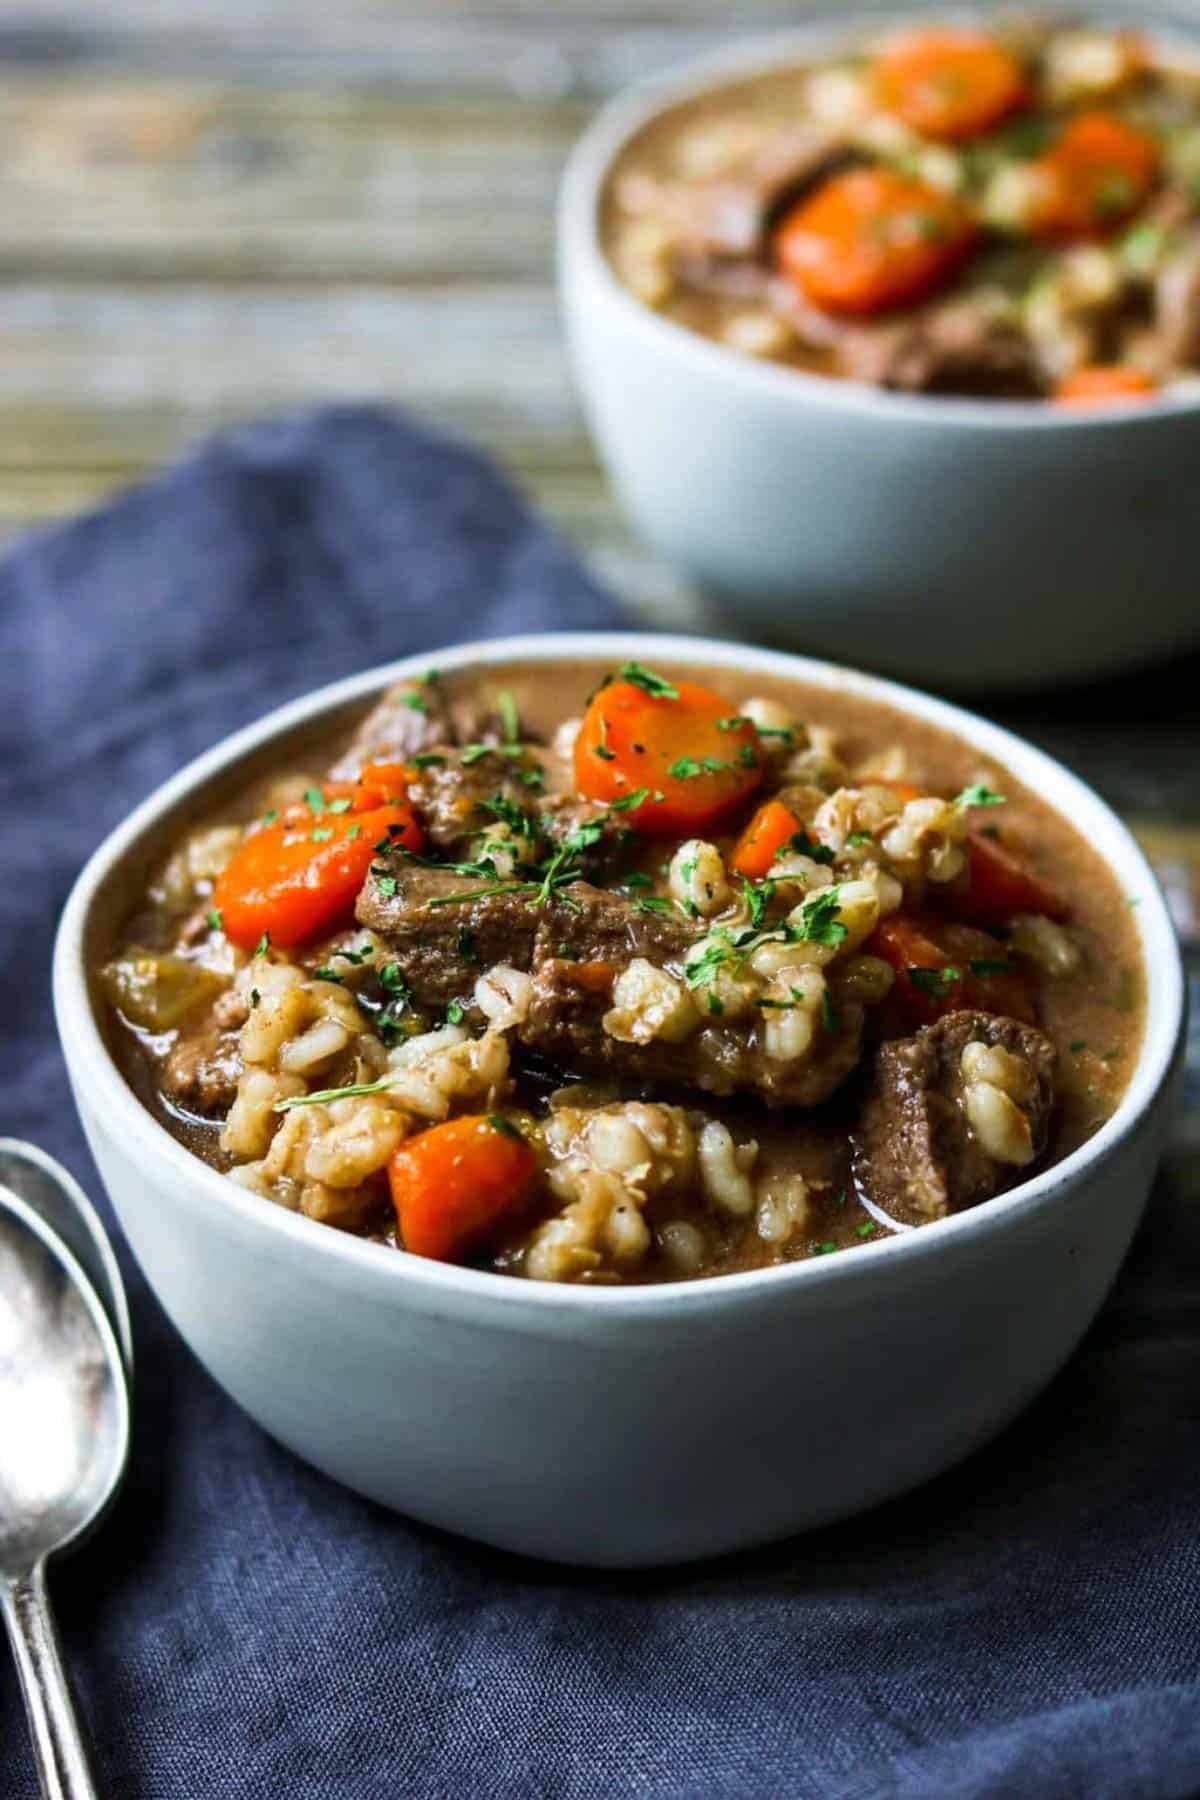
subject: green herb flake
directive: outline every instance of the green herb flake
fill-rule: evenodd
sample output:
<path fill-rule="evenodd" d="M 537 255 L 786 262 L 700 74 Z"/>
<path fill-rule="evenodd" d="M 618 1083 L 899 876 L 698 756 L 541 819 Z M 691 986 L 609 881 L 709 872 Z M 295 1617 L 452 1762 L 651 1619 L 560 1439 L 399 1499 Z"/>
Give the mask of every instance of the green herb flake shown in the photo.
<path fill-rule="evenodd" d="M 758 758 L 753 746 L 748 743 L 744 743 L 739 747 L 737 760 L 741 766 L 750 769 L 758 769 Z"/>
<path fill-rule="evenodd" d="M 674 700 L 679 699 L 679 690 L 675 685 L 635 661 L 629 661 L 622 665 L 619 671 L 620 678 L 640 688 L 652 697 L 661 699 Z"/>
<path fill-rule="evenodd" d="M 864 1239 L 871 1237 L 876 1228 L 873 1222 L 868 1221 L 861 1224 L 856 1227 L 856 1234 L 859 1238 Z"/>
<path fill-rule="evenodd" d="M 440 678 L 440 671 L 434 667 L 429 669 L 415 678 L 418 685 L 427 687 L 437 682 Z"/>
<path fill-rule="evenodd" d="M 311 841 L 318 844 L 330 841 L 334 835 L 332 828 L 328 827 L 321 827 L 313 830 L 310 834 Z"/>
<path fill-rule="evenodd" d="M 515 1125 L 501 1114 L 495 1113 L 485 1115 L 490 1128 L 507 1137 L 523 1142 L 523 1135 Z"/>
<path fill-rule="evenodd" d="M 326 800 L 322 791 L 315 787 L 310 787 L 304 791 L 304 801 L 315 815 L 321 815 L 326 809 Z"/>
<path fill-rule="evenodd" d="M 613 813 L 619 813 L 636 810 L 642 806 L 650 797 L 650 789 L 643 787 L 611 803 L 607 811 Z M 655 799 L 660 801 L 665 797 L 660 793 L 655 793 Z"/>
<path fill-rule="evenodd" d="M 831 1254 L 837 1251 L 839 1247 L 834 1241 L 826 1241 L 817 1243 L 809 1244 L 810 1254 L 814 1256 Z"/>
<path fill-rule="evenodd" d="M 935 1000 L 945 999 L 952 991 L 955 985 L 961 978 L 961 971 L 957 968 L 949 965 L 939 969 L 916 967 L 909 967 L 906 972 L 912 985 L 922 993 Z"/>
<path fill-rule="evenodd" d="M 342 796 L 328 802 L 328 811 L 333 814 L 341 815 L 349 811 L 353 803 L 350 797 Z"/>
<path fill-rule="evenodd" d="M 465 1008 L 459 1000 L 451 1000 L 446 1009 L 446 1020 L 451 1025 L 460 1025 L 465 1017 Z"/>
<path fill-rule="evenodd" d="M 423 715 L 428 715 L 428 703 L 421 695 L 415 692 L 409 692 L 403 696 L 403 705 L 413 711 Z"/>
<path fill-rule="evenodd" d="M 718 1016 L 722 1014 L 724 1010 L 723 1002 L 715 992 L 710 992 L 707 996 L 707 1009 L 710 1015 Z"/>
<path fill-rule="evenodd" d="M 221 910 L 213 907 L 206 914 L 206 921 L 210 929 L 215 932 L 220 932 L 224 929 Z"/>
<path fill-rule="evenodd" d="M 376 874 L 375 879 L 378 892 L 385 898 L 394 898 L 398 890 L 398 883 L 395 877 Z"/>
<path fill-rule="evenodd" d="M 361 835 L 362 828 L 360 824 L 354 823 L 348 829 L 346 835 L 346 841 L 351 842 L 356 841 Z"/>
<path fill-rule="evenodd" d="M 413 766 L 419 770 L 423 770 L 431 767 L 444 766 L 447 760 L 444 755 L 434 752 L 418 753 L 410 759 Z"/>
<path fill-rule="evenodd" d="M 665 898 L 657 896 L 647 896 L 634 901 L 635 910 L 645 913 L 663 916 L 671 916 L 674 910 L 671 902 Z"/>
<path fill-rule="evenodd" d="M 270 931 L 264 931 L 261 936 L 252 954 L 255 957 L 264 956 L 269 953 L 271 946 Z"/>
<path fill-rule="evenodd" d="M 263 816 L 263 825 L 269 825 L 276 823 L 279 818 L 279 813 L 277 809 L 273 808 L 267 811 Z"/>
<path fill-rule="evenodd" d="M 307 1105 L 331 1103 L 344 1098 L 363 1096 L 381 1092 L 388 1088 L 395 1076 L 390 1074 L 370 1083 L 360 1083 L 314 1091 L 305 1095 L 293 1096 L 276 1102 L 273 1110 L 280 1113 Z"/>
<path fill-rule="evenodd" d="M 653 886 L 652 876 L 640 871 L 634 871 L 625 876 L 623 886 L 632 889 L 645 889 Z"/>
<path fill-rule="evenodd" d="M 767 879 L 756 885 L 743 876 L 741 882 L 743 896 L 748 912 L 751 925 L 756 928 L 761 927 L 765 919 L 767 906 L 775 894 L 777 884 Z"/>
<path fill-rule="evenodd" d="M 725 732 L 753 727 L 753 722 L 747 715 L 732 715 L 717 719 L 716 723 L 718 731 Z"/>
<path fill-rule="evenodd" d="M 816 841 L 806 832 L 802 830 L 792 835 L 788 848 L 823 866 L 831 866 L 835 860 L 835 854 L 831 848 Z"/>
<path fill-rule="evenodd" d="M 984 808 L 995 807 L 1006 803 L 1006 797 L 981 784 L 974 784 L 965 788 L 956 796 L 954 804 L 963 808 Z"/>
<path fill-rule="evenodd" d="M 842 1208 L 846 1205 L 847 1197 L 847 1189 L 843 1186 L 836 1191 L 832 1197 L 832 1202 L 835 1207 Z"/>
<path fill-rule="evenodd" d="M 847 927 L 840 921 L 840 887 L 835 885 L 809 895 L 802 903 L 798 934 L 802 940 L 820 943 L 834 949 L 841 947 L 848 935 Z"/>
<path fill-rule="evenodd" d="M 866 847 L 874 842 L 874 834 L 866 831 L 855 831 L 849 835 L 846 841 L 848 847 L 853 848 Z"/>
<path fill-rule="evenodd" d="M 502 690 L 498 696 L 497 708 L 501 724 L 503 740 L 507 745 L 519 745 L 521 735 L 519 714 L 513 694 L 508 690 Z"/>

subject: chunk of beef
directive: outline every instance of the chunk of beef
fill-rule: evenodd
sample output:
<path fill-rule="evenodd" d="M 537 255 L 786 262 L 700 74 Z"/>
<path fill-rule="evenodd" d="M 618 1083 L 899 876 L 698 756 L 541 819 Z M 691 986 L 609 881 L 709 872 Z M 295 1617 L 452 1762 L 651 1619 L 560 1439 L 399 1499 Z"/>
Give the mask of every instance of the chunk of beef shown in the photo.
<path fill-rule="evenodd" d="M 856 1133 L 855 1176 L 863 1193 L 889 1216 L 902 1223 L 921 1223 L 979 1203 L 1023 1178 L 1023 1168 L 989 1154 L 969 1122 L 962 1052 L 969 1043 L 1002 1049 L 1028 1066 L 1031 1091 L 1017 1102 L 1028 1121 L 1035 1158 L 1044 1152 L 1055 1091 L 1056 1052 L 1050 1041 L 1035 1027 L 1004 1017 L 964 1011 L 952 1013 L 912 1037 L 884 1045 L 877 1054 L 873 1083 Z"/>
<path fill-rule="evenodd" d="M 899 391 L 1015 398 L 1037 398 L 1045 388 L 1033 343 L 1023 329 L 983 297 L 951 300 L 869 322 L 840 320 L 811 305 L 785 278 L 772 280 L 768 295 L 772 309 L 790 325 L 801 342 L 810 348 L 834 356 L 840 373 L 851 379 Z"/>
<path fill-rule="evenodd" d="M 538 796 L 522 778 L 522 774 L 544 765 L 535 751 L 518 761 L 495 752 L 463 762 L 461 753 L 446 745 L 438 753 L 444 760 L 420 768 L 409 790 L 429 843 L 444 854 L 462 861 L 472 837 L 497 820 L 495 805 L 528 813 L 537 811 Z"/>
<path fill-rule="evenodd" d="M 611 1004 L 612 979 L 602 963 L 550 957 L 536 963 L 530 1012 L 520 1030 L 521 1041 L 542 1058 L 563 1068 L 661 1088 L 698 1088 L 713 1095 L 754 1094 L 773 1106 L 812 1107 L 825 1101 L 856 1067 L 860 1055 L 864 1012 L 857 1003 L 841 1008 L 838 1034 L 815 1059 L 790 1062 L 769 1059 L 762 1045 L 761 1020 L 714 1023 L 677 1043 L 657 1041 L 639 1045 L 616 1039 L 604 1030 L 603 1019 Z"/>
<path fill-rule="evenodd" d="M 523 894 L 488 894 L 485 881 L 394 857 L 386 866 L 381 862 L 371 870 L 356 906 L 359 922 L 385 939 L 418 1006 L 443 1007 L 470 990 L 479 972 L 498 963 L 524 970 L 531 968 L 539 918 Z"/>
<path fill-rule="evenodd" d="M 203 1117 L 221 1117 L 227 1112 L 234 1098 L 243 1067 L 239 1049 L 238 1029 L 210 1027 L 206 1030 L 180 1038 L 165 1058 L 161 1070 L 161 1089 L 170 1103 L 184 1112 Z"/>
<path fill-rule="evenodd" d="M 407 681 L 390 687 L 361 724 L 350 745 L 330 770 L 332 779 L 353 780 L 366 763 L 407 763 L 415 756 L 454 741 L 454 727 L 449 703 L 440 683 L 433 679 L 427 682 Z"/>
<path fill-rule="evenodd" d="M 684 958 L 703 928 L 678 916 L 640 909 L 636 902 L 580 881 L 558 891 L 547 905 L 534 907 L 528 894 L 489 893 L 487 883 L 397 859 L 372 871 L 358 903 L 358 920 L 385 939 L 418 1006 L 435 1009 L 468 996 L 478 974 L 499 962 L 533 975 L 532 1001 L 516 1035 L 527 1050 L 566 1070 L 669 1088 L 693 1086 L 715 1094 L 755 1093 L 773 1105 L 813 1106 L 826 1099 L 858 1063 L 864 1012 L 856 1004 L 841 1007 L 840 1030 L 816 1058 L 783 1063 L 765 1055 L 762 1018 L 712 1022 L 678 1042 L 630 1043 L 616 1038 L 603 1028 L 617 975 L 637 957 L 681 979 Z"/>
<path fill-rule="evenodd" d="M 755 259 L 763 252 L 770 232 L 784 210 L 820 179 L 846 160 L 850 153 L 844 137 L 812 122 L 799 122 L 745 153 L 718 178 L 664 184 L 657 194 L 657 204 L 674 238 L 681 258 Z"/>

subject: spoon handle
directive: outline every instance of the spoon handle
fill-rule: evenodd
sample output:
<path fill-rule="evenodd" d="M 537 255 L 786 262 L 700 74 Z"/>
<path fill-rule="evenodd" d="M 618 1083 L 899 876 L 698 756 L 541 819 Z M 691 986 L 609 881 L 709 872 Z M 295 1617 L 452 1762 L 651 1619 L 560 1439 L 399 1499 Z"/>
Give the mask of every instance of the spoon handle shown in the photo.
<path fill-rule="evenodd" d="M 15 1578 L 0 1578 L 0 1604 L 17 1664 L 21 1688 L 32 1735 L 36 1765 L 45 1800 L 97 1800 L 97 1794 L 61 1658 L 46 1585 L 44 1564 L 40 1563 L 29 1573 Z"/>

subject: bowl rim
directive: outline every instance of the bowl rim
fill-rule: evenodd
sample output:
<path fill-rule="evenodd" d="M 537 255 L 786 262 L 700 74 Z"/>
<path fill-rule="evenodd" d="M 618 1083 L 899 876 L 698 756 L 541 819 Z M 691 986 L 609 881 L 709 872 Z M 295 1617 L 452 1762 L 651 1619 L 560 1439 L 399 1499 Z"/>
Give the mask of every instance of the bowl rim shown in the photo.
<path fill-rule="evenodd" d="M 1195 392 L 1160 393 L 1146 406 L 1055 407 L 1045 401 L 897 393 L 866 382 L 778 365 L 733 350 L 659 313 L 636 298 L 618 278 L 601 244 L 599 226 L 601 193 L 616 160 L 636 132 L 672 107 L 736 80 L 771 71 L 792 56 L 852 48 L 865 37 L 931 17 L 977 23 L 991 15 L 986 7 L 936 7 L 915 14 L 905 9 L 857 12 L 836 21 L 828 15 L 791 28 L 758 32 L 688 58 L 624 87 L 602 105 L 571 148 L 560 182 L 558 212 L 560 286 L 566 294 L 574 280 L 586 281 L 595 295 L 651 350 L 719 379 L 723 377 L 766 399 L 796 404 L 798 397 L 826 408 L 914 424 L 925 423 L 981 431 L 1020 428 L 1042 432 L 1097 433 L 1118 427 L 1145 432 L 1166 421 L 1200 413 L 1200 383 Z M 1171 21 L 1152 33 L 1159 48 L 1176 48 L 1200 67 L 1200 44 Z M 1042 10 L 1052 19 L 1059 9 L 1052 2 Z"/>
<path fill-rule="evenodd" d="M 431 1300 L 503 1305 L 528 1314 L 584 1314 L 602 1309 L 672 1315 L 711 1311 L 793 1283 L 822 1286 L 865 1276 L 892 1258 L 899 1273 L 911 1259 L 934 1255 L 1052 1206 L 1056 1196 L 1112 1156 L 1141 1126 L 1170 1083 L 1183 1038 L 1185 984 L 1178 941 L 1157 879 L 1129 829 L 1093 790 L 1048 754 L 998 725 L 922 691 L 818 659 L 701 637 L 619 631 L 519 635 L 420 653 L 355 674 L 286 703 L 222 739 L 161 784 L 106 836 L 82 868 L 64 907 L 53 952 L 53 998 L 60 1043 L 74 1081 L 145 1161 L 196 1191 L 202 1203 L 239 1218 L 243 1226 L 326 1258 L 366 1283 L 422 1290 Z M 256 1197 L 201 1160 L 168 1132 L 129 1086 L 103 1039 L 84 956 L 92 907 L 116 871 L 169 814 L 256 752 L 358 702 L 367 704 L 393 683 L 430 668 L 483 670 L 515 661 L 617 660 L 632 655 L 645 660 L 708 665 L 734 675 L 772 675 L 879 702 L 953 733 L 980 748 L 1074 821 L 1099 823 L 1126 861 L 1122 871 L 1102 848 L 1098 850 L 1132 899 L 1148 986 L 1162 991 L 1148 1013 L 1137 1063 L 1117 1109 L 1092 1137 L 1060 1162 L 982 1205 L 910 1231 L 854 1246 L 854 1255 L 823 1257 L 683 1281 L 609 1288 L 538 1282 L 423 1259 L 333 1229 Z"/>

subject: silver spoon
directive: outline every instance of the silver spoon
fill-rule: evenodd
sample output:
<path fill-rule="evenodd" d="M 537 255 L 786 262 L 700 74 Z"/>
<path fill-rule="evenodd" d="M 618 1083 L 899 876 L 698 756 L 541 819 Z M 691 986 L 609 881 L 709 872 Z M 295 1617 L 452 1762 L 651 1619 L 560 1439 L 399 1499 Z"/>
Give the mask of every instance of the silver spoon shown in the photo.
<path fill-rule="evenodd" d="M 108 1316 L 74 1256 L 24 1200 L 0 1188 L 0 1530 L 0 1605 L 13 1649 L 33 1739 L 36 1762 L 45 1800 L 96 1800 L 96 1792 L 58 1647 L 46 1585 L 46 1558 L 74 1544 L 98 1521 L 121 1481 L 128 1449 L 130 1414 L 125 1365 Z"/>
<path fill-rule="evenodd" d="M 31 1207 L 75 1257 L 106 1309 L 121 1349 L 127 1370 L 132 1376 L 132 1339 L 125 1290 L 111 1244 L 96 1211 L 82 1188 L 64 1167 L 35 1145 L 14 1138 L 0 1138 L 0 1185 Z"/>

